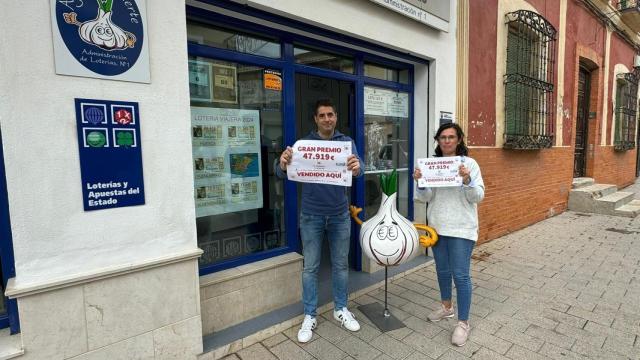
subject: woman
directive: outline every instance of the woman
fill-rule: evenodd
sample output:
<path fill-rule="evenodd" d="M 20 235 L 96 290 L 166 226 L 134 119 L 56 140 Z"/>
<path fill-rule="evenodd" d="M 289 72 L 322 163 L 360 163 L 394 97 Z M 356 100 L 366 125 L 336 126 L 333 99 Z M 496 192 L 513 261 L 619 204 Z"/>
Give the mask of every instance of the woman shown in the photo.
<path fill-rule="evenodd" d="M 435 151 L 437 157 L 446 157 L 461 156 L 461 164 L 458 171 L 464 185 L 453 187 L 423 188 L 416 187 L 416 199 L 428 202 L 427 216 L 429 225 L 434 228 L 440 237 L 433 249 L 442 307 L 427 316 L 430 321 L 435 322 L 455 316 L 452 302 L 452 278 L 456 286 L 458 309 L 458 322 L 453 332 L 451 341 L 453 345 L 462 346 L 466 343 L 470 330 L 468 319 L 470 310 L 472 286 L 470 275 L 470 264 L 471 254 L 478 237 L 478 226 L 477 205 L 484 197 L 484 185 L 479 167 L 476 161 L 468 157 L 468 150 L 465 144 L 463 130 L 457 124 L 451 123 L 440 126 L 434 138 L 438 142 Z M 416 181 L 422 177 L 421 171 L 416 169 L 413 176 Z"/>

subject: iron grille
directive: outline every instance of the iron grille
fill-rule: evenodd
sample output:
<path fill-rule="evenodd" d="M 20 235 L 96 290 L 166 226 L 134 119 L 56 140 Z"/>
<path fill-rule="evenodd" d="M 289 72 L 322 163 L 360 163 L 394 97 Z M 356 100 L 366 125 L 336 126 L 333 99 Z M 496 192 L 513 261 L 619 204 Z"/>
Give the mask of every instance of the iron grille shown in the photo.
<path fill-rule="evenodd" d="M 615 0 L 614 3 L 615 8 L 620 11 L 624 11 L 632 9 L 639 9 L 640 5 L 637 0 Z"/>
<path fill-rule="evenodd" d="M 504 148 L 515 149 L 538 149 L 551 147 L 553 142 L 553 127 L 552 116 L 554 112 L 554 69 L 556 46 L 556 30 L 548 21 L 538 14 L 530 11 L 521 10 L 506 14 L 506 23 L 508 28 L 507 49 L 507 69 L 504 77 L 505 91 L 505 119 Z"/>
<path fill-rule="evenodd" d="M 635 73 L 624 73 L 617 76 L 617 81 L 615 114 L 616 118 L 614 144 L 614 149 L 618 151 L 626 151 L 635 148 L 635 137 L 637 107 L 638 75 Z"/>

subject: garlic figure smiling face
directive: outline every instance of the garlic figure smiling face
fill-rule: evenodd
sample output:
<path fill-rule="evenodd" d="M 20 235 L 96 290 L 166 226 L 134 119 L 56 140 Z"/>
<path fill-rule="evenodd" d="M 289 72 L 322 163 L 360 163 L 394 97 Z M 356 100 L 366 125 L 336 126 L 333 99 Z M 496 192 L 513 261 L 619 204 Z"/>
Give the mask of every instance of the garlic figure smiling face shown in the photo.
<path fill-rule="evenodd" d="M 84 22 L 79 28 L 79 34 L 83 41 L 97 46 L 103 49 L 108 50 L 124 49 L 128 47 L 128 43 L 127 41 L 129 37 L 125 31 L 113 23 L 111 19 L 112 11 L 106 12 L 101 8 L 96 19 Z"/>
<path fill-rule="evenodd" d="M 419 234 L 411 222 L 398 213 L 395 206 L 397 194 L 396 192 L 389 196 L 383 193 L 381 205 L 376 215 L 362 224 L 360 235 L 361 248 L 365 255 L 380 265 L 385 266 L 399 265 L 409 259 L 418 249 L 418 240 Z"/>

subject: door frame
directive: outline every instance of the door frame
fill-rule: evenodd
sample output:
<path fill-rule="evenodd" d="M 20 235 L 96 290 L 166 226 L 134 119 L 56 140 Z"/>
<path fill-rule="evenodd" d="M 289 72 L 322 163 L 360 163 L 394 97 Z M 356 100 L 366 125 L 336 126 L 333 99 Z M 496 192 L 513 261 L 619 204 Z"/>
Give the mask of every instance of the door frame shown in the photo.
<path fill-rule="evenodd" d="M 3 148 L 1 130 L 0 132 L 0 213 L 0 260 L 2 267 L 2 281 L 3 289 L 6 290 L 8 280 L 15 277 L 15 265 L 9 206 L 6 178 Z M 17 303 L 16 299 L 8 299 L 2 294 L 6 309 L 6 314 L 0 316 L 0 328 L 10 327 L 10 333 L 13 334 L 20 332 Z"/>
<path fill-rule="evenodd" d="M 583 148 L 582 159 L 582 173 L 579 177 L 583 177 L 587 176 L 587 163 L 589 147 L 589 116 L 591 103 L 590 99 L 591 95 L 591 85 L 592 71 L 587 67 L 580 63 L 578 70 L 577 87 L 576 98 L 577 96 L 576 107 L 576 135 L 574 145 L 574 164 L 573 173 L 576 178 L 576 161 L 575 161 L 577 142 L 578 125 L 580 121 L 580 113 L 579 115 L 580 108 L 579 104 L 580 100 L 579 96 L 580 84 L 580 73 L 586 73 L 584 96 L 583 118 L 582 129 Z"/>

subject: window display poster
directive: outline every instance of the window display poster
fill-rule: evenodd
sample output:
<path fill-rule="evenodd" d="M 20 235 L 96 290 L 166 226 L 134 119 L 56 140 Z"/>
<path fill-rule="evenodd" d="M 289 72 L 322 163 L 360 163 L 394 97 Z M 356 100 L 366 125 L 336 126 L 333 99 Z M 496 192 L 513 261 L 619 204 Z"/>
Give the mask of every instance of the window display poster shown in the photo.
<path fill-rule="evenodd" d="M 365 99 L 365 115 L 372 115 L 408 118 L 409 114 L 409 98 L 408 93 L 398 92 L 384 89 L 369 87 L 364 87 Z"/>
<path fill-rule="evenodd" d="M 140 117 L 138 103 L 134 102 L 115 101 L 84 99 L 75 99 L 75 103 L 81 175 L 84 210 L 88 211 L 128 206 L 141 205 L 145 203 L 143 174 L 140 137 Z"/>
<path fill-rule="evenodd" d="M 252 79 L 248 80 L 239 81 L 238 85 L 239 91 L 240 99 L 239 99 L 241 107 L 248 107 L 257 108 L 262 107 L 264 100 L 262 86 L 262 81 L 259 79 Z"/>
<path fill-rule="evenodd" d="M 263 207 L 261 158 L 260 151 L 260 142 L 259 111 L 252 110 L 191 107 L 193 157 L 194 161 L 194 179 L 196 211 L 197 217 L 214 215 Z"/>
<path fill-rule="evenodd" d="M 217 64 L 212 64 L 213 82 L 213 102 L 222 103 L 230 103 L 237 104 L 238 91 L 237 82 L 237 71 L 236 67 L 227 65 Z"/>
<path fill-rule="evenodd" d="M 211 83 L 210 81 L 211 77 L 211 64 L 207 62 L 202 62 L 193 60 L 189 60 L 189 87 L 191 100 L 194 101 L 212 102 Z"/>
<path fill-rule="evenodd" d="M 277 91 L 282 91 L 282 75 L 280 71 L 276 70 L 268 69 L 264 69 L 264 85 L 265 89 Z"/>

